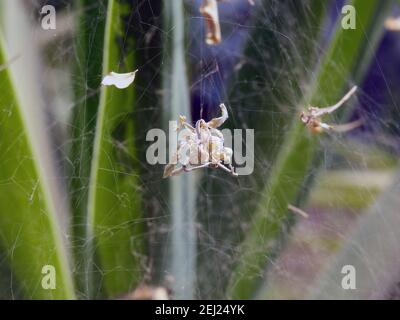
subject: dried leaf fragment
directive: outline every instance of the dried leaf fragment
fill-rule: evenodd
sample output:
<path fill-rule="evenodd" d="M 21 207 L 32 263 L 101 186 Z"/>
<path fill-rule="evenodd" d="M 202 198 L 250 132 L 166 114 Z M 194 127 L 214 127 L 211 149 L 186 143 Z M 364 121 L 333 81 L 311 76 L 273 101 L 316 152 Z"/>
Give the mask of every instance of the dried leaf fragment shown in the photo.
<path fill-rule="evenodd" d="M 220 117 L 216 118 L 214 118 L 207 123 L 208 127 L 213 128 L 217 128 L 221 126 L 228 118 L 228 113 L 225 105 L 223 103 L 218 107 L 220 107 L 222 114 Z"/>
<path fill-rule="evenodd" d="M 169 295 L 167 289 L 163 287 L 152 287 L 144 285 L 141 285 L 132 292 L 129 293 L 121 297 L 120 299 L 127 300 L 169 300 Z"/>
<path fill-rule="evenodd" d="M 206 38 L 205 40 L 208 45 L 215 45 L 221 43 L 221 31 L 220 27 L 217 0 L 204 0 L 200 8 L 200 12 L 205 19 L 206 33 Z"/>
<path fill-rule="evenodd" d="M 385 28 L 390 31 L 400 31 L 400 17 L 394 18 L 396 17 L 390 17 L 386 19 L 384 23 Z"/>
<path fill-rule="evenodd" d="M 179 137 L 177 149 L 172 158 L 170 163 L 165 166 L 163 176 L 164 178 L 203 168 L 219 168 L 234 176 L 238 176 L 232 165 L 232 161 L 233 149 L 224 146 L 224 138 L 222 132 L 216 128 L 223 124 L 228 118 L 228 113 L 224 104 L 220 104 L 221 116 L 213 119 L 207 122 L 203 119 L 197 121 L 195 127 L 186 122 L 186 118 L 182 116 L 179 117 L 178 131 L 181 130 Z"/>
<path fill-rule="evenodd" d="M 309 216 L 309 214 L 299 208 L 294 206 L 290 204 L 288 205 L 288 209 L 294 213 L 298 214 L 305 218 L 308 218 Z"/>
<path fill-rule="evenodd" d="M 327 114 L 331 114 L 339 108 L 346 102 L 347 102 L 356 91 L 358 86 L 354 86 L 346 95 L 342 97 L 340 101 L 333 105 L 324 108 L 314 107 L 309 107 L 307 110 L 300 113 L 300 118 L 307 128 L 313 133 L 319 133 L 325 130 L 332 130 L 338 132 L 343 132 L 351 130 L 361 125 L 363 122 L 362 120 L 358 120 L 351 123 L 340 125 L 330 125 L 326 123 L 322 122 L 321 117 Z"/>
<path fill-rule="evenodd" d="M 113 85 L 119 89 L 123 89 L 128 87 L 128 86 L 132 84 L 135 79 L 136 74 L 138 70 L 135 70 L 135 71 L 127 73 L 121 73 L 111 72 L 103 78 L 101 85 L 109 86 Z"/>

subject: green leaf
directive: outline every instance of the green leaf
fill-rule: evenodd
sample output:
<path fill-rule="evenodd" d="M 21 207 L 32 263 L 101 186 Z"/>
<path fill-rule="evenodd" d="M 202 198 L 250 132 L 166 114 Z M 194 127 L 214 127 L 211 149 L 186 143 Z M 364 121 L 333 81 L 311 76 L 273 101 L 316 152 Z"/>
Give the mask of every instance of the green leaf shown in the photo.
<path fill-rule="evenodd" d="M 77 13 L 74 43 L 74 60 L 71 80 L 73 84 L 75 99 L 75 105 L 72 111 L 71 142 L 69 160 L 66 164 L 69 181 L 69 191 L 71 200 L 73 236 L 74 268 L 79 290 L 87 293 L 88 279 L 88 274 L 85 270 L 86 236 L 88 189 L 95 131 L 97 111 L 99 104 L 99 85 L 101 81 L 103 50 L 104 34 L 107 4 L 107 0 L 100 0 L 95 3 L 91 0 L 78 0 L 74 8 Z"/>
<path fill-rule="evenodd" d="M 381 194 L 375 203 L 363 213 L 354 230 L 346 240 L 339 252 L 330 261 L 326 269 L 317 277 L 315 285 L 311 289 L 308 298 L 319 299 L 385 299 L 398 281 L 398 271 L 400 267 L 398 256 L 398 245 L 400 241 L 400 229 L 398 228 L 400 221 L 399 209 L 400 201 L 399 195 L 400 189 L 399 175 L 397 173 L 396 182 Z M 356 290 L 343 290 L 342 281 L 348 273 L 342 273 L 342 268 L 348 265 L 353 266 L 355 270 Z"/>
<path fill-rule="evenodd" d="M 173 289 L 176 299 L 194 299 L 194 289 L 196 270 L 196 253 L 195 210 L 196 193 L 195 182 L 196 173 L 190 173 L 168 178 L 169 202 L 172 229 L 170 254 L 166 267 L 170 272 L 174 280 Z M 187 68 L 185 60 L 185 35 L 184 4 L 182 0 L 169 1 L 164 0 L 164 16 L 165 30 L 171 30 L 164 39 L 165 55 L 164 63 L 163 78 L 164 97 L 163 106 L 165 110 L 164 117 L 165 129 L 168 125 L 168 121 L 176 120 L 180 114 L 190 118 L 189 90 L 187 80 Z"/>
<path fill-rule="evenodd" d="M 315 157 L 318 144 L 318 139 L 310 134 L 297 117 L 297 111 L 293 110 L 295 118 L 285 137 L 267 185 L 263 192 L 264 196 L 260 203 L 241 249 L 241 254 L 238 259 L 238 264 L 232 276 L 228 292 L 228 296 L 235 299 L 248 299 L 254 296 L 263 274 L 265 266 L 277 249 L 279 242 L 279 236 L 290 219 L 287 208 L 288 204 L 296 202 Z M 370 50 L 374 48 L 378 37 L 376 31 L 381 31 L 383 24 L 382 18 L 391 3 L 390 1 L 362 0 L 356 0 L 351 3 L 356 8 L 357 25 L 356 29 L 343 29 L 339 18 L 334 37 L 319 67 L 309 94 L 302 103 L 303 108 L 308 105 L 325 106 L 338 101 L 342 96 L 350 79 L 354 78 L 360 80 L 362 73 L 359 69 L 364 65 L 364 58 L 371 58 Z"/>
<path fill-rule="evenodd" d="M 140 204 L 140 190 L 138 184 L 138 174 L 134 167 L 135 155 L 133 130 L 134 84 L 123 90 L 108 86 L 101 87 L 100 103 L 98 113 L 93 157 L 91 171 L 88 208 L 88 239 L 92 244 L 96 259 L 96 267 L 100 269 L 101 277 L 101 288 L 106 296 L 112 297 L 131 290 L 141 279 L 144 273 L 140 264 L 143 252 L 143 237 Z M 128 1 L 109 0 L 108 5 L 104 44 L 103 69 L 103 76 L 112 71 L 122 73 L 134 71 L 134 40 L 129 29 L 129 14 L 133 9 Z M 140 77 L 140 70 L 136 76 Z M 92 274 L 93 269 L 87 271 Z"/>
<path fill-rule="evenodd" d="M 334 170 L 328 171 L 318 177 L 318 180 L 311 193 L 308 206 L 320 208 L 329 207 L 353 209 L 363 209 L 367 208 L 390 182 L 393 176 L 394 170 L 389 170 L 366 170 L 362 172 L 351 170 Z"/>
<path fill-rule="evenodd" d="M 44 136 L 49 132 L 44 132 L 43 127 L 39 127 L 41 117 L 40 113 L 28 118 L 28 114 L 34 107 L 34 103 L 22 106 L 21 100 L 27 103 L 27 99 L 20 99 L 24 95 L 23 88 L 27 89 L 17 79 L 28 78 L 29 67 L 24 70 L 25 74 L 17 73 L 22 68 L 12 69 L 13 64 L 23 63 L 17 60 L 8 65 L 11 58 L 6 52 L 3 36 L 0 34 L 0 65 L 4 67 L 0 72 L 0 86 L 2 90 L 0 97 L 0 160 L 1 164 L 0 177 L 0 238 L 7 253 L 12 270 L 18 280 L 26 298 L 33 299 L 74 299 L 72 275 L 69 268 L 66 249 L 66 244 L 61 236 L 63 232 L 60 215 L 64 214 L 62 203 L 55 203 L 56 197 L 54 187 L 48 179 L 54 172 L 54 163 L 48 163 L 48 157 L 42 152 L 46 149 L 39 144 L 38 139 L 43 143 L 49 142 Z M 47 265 L 54 266 L 55 273 L 56 289 L 45 289 L 42 285 L 42 268 Z"/>

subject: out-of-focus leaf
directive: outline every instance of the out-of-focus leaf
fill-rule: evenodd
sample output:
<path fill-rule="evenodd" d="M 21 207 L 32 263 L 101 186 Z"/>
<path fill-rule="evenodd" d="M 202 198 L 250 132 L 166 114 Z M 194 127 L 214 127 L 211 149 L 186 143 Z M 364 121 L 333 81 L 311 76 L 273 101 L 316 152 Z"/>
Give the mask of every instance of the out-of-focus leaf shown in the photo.
<path fill-rule="evenodd" d="M 308 206 L 321 208 L 322 207 L 329 207 L 353 209 L 364 209 L 368 207 L 384 189 L 392 183 L 394 170 L 367 170 L 363 171 L 345 170 L 331 170 L 319 176 L 310 197 Z"/>
<path fill-rule="evenodd" d="M 135 158 L 133 116 L 135 83 L 124 90 L 113 87 L 105 86 L 101 87 L 100 102 L 97 119 L 94 149 L 89 190 L 88 215 L 88 239 L 92 245 L 96 261 L 96 268 L 100 269 L 101 277 L 101 289 L 107 297 L 111 297 L 130 291 L 141 279 L 143 272 L 141 261 L 143 252 L 142 225 L 140 206 L 140 194 L 137 171 L 134 167 Z M 131 35 L 128 16 L 133 9 L 128 1 L 109 0 L 108 4 L 104 43 L 103 70 L 103 76 L 112 72 L 124 73 L 134 71 L 134 40 Z M 136 77 L 141 77 L 139 71 Z M 89 272 L 95 271 L 90 268 Z"/>
<path fill-rule="evenodd" d="M 286 134 L 275 164 L 272 170 L 267 186 L 263 192 L 264 196 L 260 203 L 241 249 L 241 254 L 238 258 L 238 265 L 232 276 L 228 292 L 229 297 L 239 299 L 247 299 L 253 297 L 262 278 L 265 266 L 278 247 L 280 233 L 290 220 L 287 209 L 288 203 L 295 203 L 313 162 L 318 140 L 315 136 L 311 136 L 307 129 L 297 118 L 297 110 L 294 110 L 293 124 Z M 383 13 L 390 7 L 391 1 L 361 0 L 356 0 L 351 3 L 356 9 L 357 25 L 356 29 L 343 29 L 339 18 L 334 37 L 328 48 L 327 52 L 318 69 L 309 94 L 303 102 L 303 108 L 308 105 L 325 106 L 340 100 L 349 80 L 361 78 L 361 73 L 359 69 L 363 67 L 366 59 L 371 57 L 370 53 L 379 38 L 371 35 L 379 35 L 383 27 Z"/>
<path fill-rule="evenodd" d="M 356 228 L 348 238 L 342 248 L 330 262 L 327 270 L 317 277 L 316 282 L 308 298 L 319 299 L 383 299 L 388 297 L 390 290 L 398 280 L 398 273 L 400 266 L 400 257 L 398 247 L 400 240 L 400 217 L 399 213 L 400 201 L 399 195 L 400 191 L 400 181 L 397 174 L 396 183 L 383 192 L 372 206 L 364 212 Z M 346 266 L 354 267 L 355 290 L 344 290 L 341 282 L 348 283 L 345 278 L 351 276 L 348 270 L 342 268 Z"/>
<path fill-rule="evenodd" d="M 195 173 L 190 173 L 168 178 L 170 217 L 171 215 L 171 246 L 168 250 L 170 258 L 166 261 L 168 270 L 173 278 L 173 290 L 177 299 L 192 299 L 194 295 L 194 290 L 196 258 L 195 207 L 196 194 L 195 183 Z M 177 120 L 179 115 L 190 116 L 189 92 L 186 73 L 187 69 L 185 61 L 185 34 L 184 5 L 183 0 L 168 1 L 164 0 L 164 16 L 165 30 L 171 30 L 171 34 L 166 35 L 164 39 L 165 56 L 164 60 L 163 81 L 164 94 L 163 106 L 165 110 L 164 119 L 165 127 L 169 126 L 168 121 Z"/>
<path fill-rule="evenodd" d="M 44 122 L 40 114 L 28 116 L 29 110 L 37 106 L 31 99 L 31 105 L 22 106 L 22 100 L 25 104 L 30 101 L 21 97 L 27 94 L 22 91 L 26 86 L 17 80 L 24 76 L 26 80 L 33 78 L 26 74 L 31 71 L 30 67 L 23 69 L 22 75 L 20 66 L 14 69 L 10 65 L 0 72 L 0 86 L 2 90 L 0 97 L 0 199 L 0 239 L 6 251 L 12 270 L 18 280 L 26 298 L 33 299 L 74 299 L 72 275 L 69 268 L 65 239 L 61 238 L 64 230 L 61 220 L 64 208 L 62 203 L 55 203 L 55 185 L 51 185 L 50 177 L 54 177 L 54 163 L 49 163 L 49 156 L 42 151 L 47 151 L 48 145 L 40 147 L 40 143 L 48 143 L 43 128 Z M 0 65 L 6 65 L 10 60 L 2 34 L 0 34 Z M 47 279 L 42 280 L 49 271 L 54 273 L 55 289 L 46 289 Z M 14 64 L 23 63 L 15 60 Z M 51 266 L 46 272 L 46 266 Z"/>
<path fill-rule="evenodd" d="M 71 200 L 73 236 L 74 264 L 74 272 L 76 276 L 79 290 L 85 294 L 88 290 L 88 278 L 89 274 L 86 269 L 85 257 L 87 248 L 86 233 L 88 189 L 96 122 L 96 118 L 99 102 L 99 85 L 101 81 L 102 73 L 103 44 L 107 4 L 106 0 L 93 1 L 89 0 L 77 0 L 73 9 L 76 16 L 76 27 L 74 43 L 74 62 L 71 80 L 73 84 L 75 99 L 75 104 L 72 111 L 71 142 L 69 160 L 66 164 L 69 178 L 69 191 Z"/>

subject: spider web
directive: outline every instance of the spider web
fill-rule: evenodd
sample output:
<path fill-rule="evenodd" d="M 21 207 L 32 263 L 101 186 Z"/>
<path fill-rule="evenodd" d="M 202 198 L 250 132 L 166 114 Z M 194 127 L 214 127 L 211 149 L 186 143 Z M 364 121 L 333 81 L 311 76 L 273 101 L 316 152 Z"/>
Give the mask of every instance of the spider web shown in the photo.
<path fill-rule="evenodd" d="M 206 121 L 219 114 L 218 106 L 222 101 L 228 108 L 229 119 L 223 128 L 255 129 L 254 171 L 251 175 L 235 178 L 211 169 L 192 174 L 196 176 L 195 250 L 195 278 L 193 298 L 226 298 L 225 289 L 238 255 L 239 244 L 246 235 L 252 217 L 263 194 L 268 177 L 293 115 L 303 108 L 300 104 L 308 89 L 317 64 L 331 38 L 333 25 L 340 16 L 343 1 L 330 1 L 328 20 L 318 25 L 318 13 L 313 11 L 312 1 L 258 1 L 254 7 L 244 0 L 222 1 L 219 5 L 223 42 L 217 46 L 204 45 L 204 22 L 198 10 L 201 0 L 186 1 L 185 6 L 185 21 L 188 31 L 186 47 L 191 108 L 186 115 L 194 121 L 203 117 Z M 277 238 L 279 254 L 267 257 L 270 265 L 263 277 L 268 279 L 264 296 L 271 298 L 302 298 L 314 283 L 315 274 L 322 272 L 361 218 L 363 212 L 386 187 L 395 182 L 393 174 L 399 150 L 399 79 L 400 34 L 387 33 L 379 46 L 367 74 L 356 95 L 345 107 L 355 105 L 348 121 L 363 117 L 365 121 L 361 128 L 345 134 L 328 133 L 318 136 L 318 159 L 304 180 L 312 182 L 302 185 L 298 204 L 310 215 L 308 219 L 291 215 L 284 225 L 296 220 L 292 230 L 286 229 L 281 234 L 290 236 L 285 240 Z M 163 98 L 164 92 L 162 87 L 163 61 L 172 58 L 163 51 L 162 40 L 172 34 L 162 26 L 162 7 L 159 1 L 137 0 L 137 9 L 132 15 L 136 39 L 137 66 L 141 71 L 135 83 L 137 95 L 133 113 L 137 120 L 134 140 L 136 145 L 144 216 L 141 221 L 126 221 L 124 227 L 129 228 L 136 223 L 145 223 L 146 253 L 130 252 L 140 256 L 144 268 L 143 283 L 173 288 L 176 281 L 170 271 L 173 211 L 168 195 L 168 181 L 162 179 L 163 165 L 148 165 L 145 155 L 149 144 L 146 140 L 148 130 L 162 126 Z M 93 38 L 99 29 L 79 31 L 74 24 L 76 14 L 72 1 L 33 1 L 25 8 L 34 21 L 41 21 L 37 10 L 44 4 L 56 5 L 59 29 L 44 35 L 37 23 L 36 39 L 41 45 L 43 94 L 46 98 L 46 130 L 51 137 L 59 171 L 68 172 L 65 167 L 77 165 L 68 157 L 71 144 L 70 128 L 74 125 L 71 115 L 78 104 L 73 94 L 74 78 L 70 76 L 72 65 L 79 65 L 81 74 L 85 74 L 87 66 L 80 64 L 74 52 L 74 38 L 78 32 L 88 32 Z M 0 297 L 17 298 L 21 296 L 17 282 L 5 259 L 13 253 L 3 252 L 1 259 Z M 103 274 L 109 271 L 99 267 L 92 271 L 101 283 Z M 71 176 L 66 176 L 58 182 L 67 190 Z M 96 10 L 98 1 L 94 1 L 83 10 Z M 357 189 L 355 200 L 348 196 L 346 190 Z M 71 241 L 71 250 L 88 240 Z M 106 10 L 99 10 L 99 20 L 106 18 Z M 87 51 L 98 50 L 88 42 Z M 94 88 L 90 94 L 97 95 L 100 88 Z M 354 79 L 348 79 L 348 86 L 353 85 Z M 79 296 L 88 298 L 83 289 Z M 78 103 L 88 97 L 77 97 Z M 125 271 L 123 266 L 116 266 L 117 270 Z M 87 193 L 85 189 L 74 192 Z M 332 121 L 341 121 L 333 116 Z M 81 269 L 74 265 L 75 272 Z"/>

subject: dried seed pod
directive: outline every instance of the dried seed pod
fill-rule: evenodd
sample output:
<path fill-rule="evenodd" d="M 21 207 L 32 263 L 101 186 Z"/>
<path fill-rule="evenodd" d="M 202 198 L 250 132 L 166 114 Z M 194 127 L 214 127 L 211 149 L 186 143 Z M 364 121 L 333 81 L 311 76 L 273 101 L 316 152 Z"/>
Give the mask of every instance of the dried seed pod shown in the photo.
<path fill-rule="evenodd" d="M 208 167 L 213 168 L 220 168 L 235 176 L 237 176 L 232 165 L 232 156 L 233 152 L 231 148 L 224 147 L 224 140 L 222 132 L 216 129 L 227 120 L 228 116 L 227 110 L 224 104 L 220 105 L 222 115 L 207 122 L 202 119 L 197 121 L 195 127 L 186 122 L 186 118 L 180 115 L 178 130 L 182 130 L 179 134 L 177 150 L 173 157 L 172 162 L 166 165 L 164 169 L 164 178 L 176 175 L 182 173 Z"/>
<path fill-rule="evenodd" d="M 206 37 L 205 42 L 210 45 L 215 45 L 221 43 L 221 33 L 219 19 L 218 7 L 217 0 L 204 0 L 200 8 L 200 12 L 205 19 L 206 31 Z"/>

